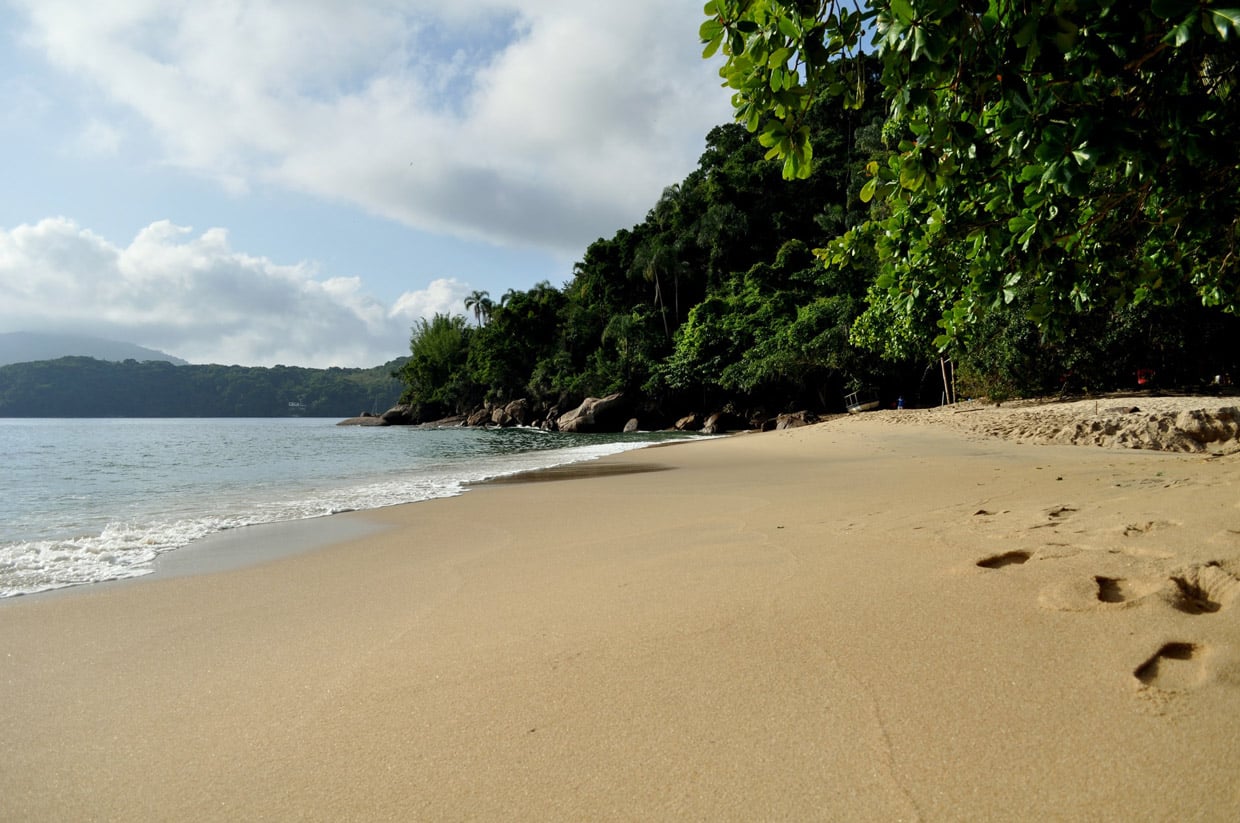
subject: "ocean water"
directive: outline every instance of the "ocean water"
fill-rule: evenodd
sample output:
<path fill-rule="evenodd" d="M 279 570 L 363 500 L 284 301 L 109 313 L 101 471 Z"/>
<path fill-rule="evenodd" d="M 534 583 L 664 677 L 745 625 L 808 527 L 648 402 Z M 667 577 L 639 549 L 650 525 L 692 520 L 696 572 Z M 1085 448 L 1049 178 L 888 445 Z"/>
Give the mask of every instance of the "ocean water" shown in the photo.
<path fill-rule="evenodd" d="M 624 435 L 571 435 L 527 429 L 425 429 L 406 427 L 337 427 L 335 419 L 0 419 L 0 597 L 149 574 L 157 557 L 212 534 L 251 525 L 296 520 L 460 494 L 473 482 L 524 471 L 584 461 L 682 436 L 663 433 Z"/>

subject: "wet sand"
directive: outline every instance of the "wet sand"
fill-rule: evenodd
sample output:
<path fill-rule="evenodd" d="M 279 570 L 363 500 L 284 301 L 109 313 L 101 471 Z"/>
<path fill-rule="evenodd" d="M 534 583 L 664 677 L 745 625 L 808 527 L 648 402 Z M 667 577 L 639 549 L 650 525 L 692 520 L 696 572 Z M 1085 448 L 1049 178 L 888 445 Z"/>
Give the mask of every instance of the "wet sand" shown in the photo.
<path fill-rule="evenodd" d="M 610 457 L 585 475 L 476 487 L 460 497 L 350 515 L 374 530 L 344 542 L 258 565 L 17 599 L 0 605 L 0 820 L 462 820 L 471 819 L 952 820 L 1231 820 L 1240 811 L 1240 456 L 1018 444 L 943 425 L 907 425 L 880 414 L 790 431 L 683 444 Z"/>

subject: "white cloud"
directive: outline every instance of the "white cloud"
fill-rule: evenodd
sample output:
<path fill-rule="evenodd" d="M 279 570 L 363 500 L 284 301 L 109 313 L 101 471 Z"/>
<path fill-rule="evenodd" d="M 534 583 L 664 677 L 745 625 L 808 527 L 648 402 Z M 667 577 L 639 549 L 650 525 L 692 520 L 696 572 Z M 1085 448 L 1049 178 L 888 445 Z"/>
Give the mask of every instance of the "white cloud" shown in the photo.
<path fill-rule="evenodd" d="M 104 157 L 116 155 L 120 148 L 123 137 L 121 130 L 100 120 L 91 119 L 84 127 L 69 147 L 75 154 L 91 157 Z"/>
<path fill-rule="evenodd" d="M 347 4 L 330 0 L 221 0 L 209 3 L 172 3 L 153 0 L 18 0 L 28 16 L 27 41 L 70 76 L 79 78 L 146 121 L 167 162 L 216 179 L 234 193 L 260 181 L 342 202 L 420 228 L 503 244 L 528 245 L 577 256 L 588 242 L 638 221 L 664 188 L 693 168 L 707 129 L 730 116 L 714 67 L 701 60 L 696 34 L 701 3 L 634 0 L 616 4 L 575 0 L 374 0 Z"/>
<path fill-rule="evenodd" d="M 474 290 L 468 285 L 454 278 L 432 280 L 425 289 L 407 292 L 401 295 L 387 314 L 390 319 L 402 322 L 407 329 L 411 329 L 414 322 L 419 318 L 430 318 L 437 314 L 461 314 L 465 297 Z"/>
<path fill-rule="evenodd" d="M 119 246 L 63 217 L 0 231 L 0 330 L 79 332 L 158 348 L 193 362 L 253 365 L 374 366 L 407 352 L 411 323 L 438 311 L 459 313 L 470 285 L 454 280 L 436 280 L 423 291 L 407 293 L 390 307 L 365 294 L 357 277 L 318 278 L 314 264 L 282 264 L 231 249 L 226 231 L 215 227 L 201 233 L 162 220 L 145 227 L 126 247 Z"/>

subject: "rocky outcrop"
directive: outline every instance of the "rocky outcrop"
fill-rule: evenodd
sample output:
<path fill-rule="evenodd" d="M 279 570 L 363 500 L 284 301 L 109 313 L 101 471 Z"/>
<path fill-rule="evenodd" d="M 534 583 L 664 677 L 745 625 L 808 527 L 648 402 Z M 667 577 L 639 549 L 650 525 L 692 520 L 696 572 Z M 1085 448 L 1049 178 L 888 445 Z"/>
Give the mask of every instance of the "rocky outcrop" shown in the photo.
<path fill-rule="evenodd" d="M 749 428 L 748 424 L 737 416 L 728 412 L 716 412 L 708 417 L 700 429 L 701 433 L 710 435 L 721 434 L 731 431 L 736 431 Z"/>
<path fill-rule="evenodd" d="M 559 431 L 574 433 L 609 431 L 619 431 L 627 418 L 623 393 L 615 393 L 602 398 L 587 398 L 577 408 L 562 415 L 555 421 Z"/>
<path fill-rule="evenodd" d="M 508 403 L 504 408 L 504 413 L 511 422 L 510 425 L 528 426 L 533 422 L 534 414 L 531 405 L 527 399 L 523 398 Z"/>
<path fill-rule="evenodd" d="M 462 417 L 462 425 L 473 427 L 498 427 L 531 426 L 539 425 L 546 428 L 546 420 L 540 419 L 539 413 L 527 399 L 522 398 L 508 403 L 502 406 L 494 406 L 487 404 Z"/>
<path fill-rule="evenodd" d="M 819 422 L 820 418 L 811 411 L 799 411 L 797 412 L 781 414 L 763 424 L 763 431 L 783 430 L 802 427 Z"/>
<path fill-rule="evenodd" d="M 379 415 L 365 412 L 355 417 L 341 421 L 336 425 L 343 426 L 373 426 L 410 425 L 414 423 L 411 407 L 406 405 L 397 405 Z"/>
<path fill-rule="evenodd" d="M 698 431 L 702 428 L 703 422 L 701 415 L 695 412 L 680 418 L 675 422 L 674 427 L 677 431 Z"/>
<path fill-rule="evenodd" d="M 380 417 L 387 425 L 411 425 L 415 423 L 411 406 L 402 404 L 393 407 L 383 413 Z"/>
<path fill-rule="evenodd" d="M 395 406 L 379 415 L 364 412 L 337 425 L 361 426 L 418 425 L 429 427 L 469 426 L 474 428 L 525 426 L 572 433 L 653 431 L 673 428 L 677 430 L 717 434 L 760 427 L 760 421 L 747 422 L 732 412 L 717 412 L 708 416 L 695 412 L 673 420 L 664 409 L 650 403 L 635 405 L 621 392 L 599 398 L 587 398 L 577 407 L 561 415 L 559 406 L 546 407 L 524 397 L 501 405 L 486 404 L 468 413 L 438 420 L 416 417 L 412 406 L 403 404 Z M 783 421 L 782 427 L 805 424 L 802 419 L 808 415 L 813 423 L 818 419 L 806 411 L 793 415 L 783 415 L 765 425 L 766 430 L 776 428 L 778 422 Z"/>
<path fill-rule="evenodd" d="M 379 416 L 371 414 L 364 414 L 359 416 L 343 420 L 337 423 L 338 426 L 356 426 L 379 427 L 389 426 L 391 424 Z"/>

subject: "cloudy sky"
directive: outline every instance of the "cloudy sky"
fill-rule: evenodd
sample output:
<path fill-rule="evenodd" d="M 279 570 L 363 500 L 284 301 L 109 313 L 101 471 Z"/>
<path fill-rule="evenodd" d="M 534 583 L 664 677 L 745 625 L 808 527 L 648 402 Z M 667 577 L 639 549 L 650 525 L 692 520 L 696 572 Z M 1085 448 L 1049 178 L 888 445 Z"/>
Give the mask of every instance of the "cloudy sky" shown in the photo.
<path fill-rule="evenodd" d="M 0 331 L 72 331 L 151 346 L 189 360 L 250 365 L 371 366 L 405 353 L 412 321 L 439 311 L 463 312 L 462 298 L 476 288 L 498 295 L 545 280 L 561 286 L 590 241 L 640 221 L 664 187 L 694 168 L 709 128 L 731 117 L 714 65 L 700 59 L 701 0 L 209 0 L 0 0 L 0 146 L 5 174 L 0 196 Z"/>

